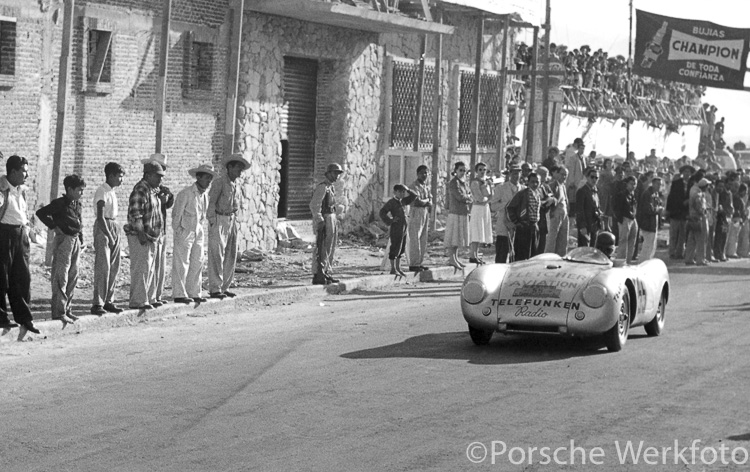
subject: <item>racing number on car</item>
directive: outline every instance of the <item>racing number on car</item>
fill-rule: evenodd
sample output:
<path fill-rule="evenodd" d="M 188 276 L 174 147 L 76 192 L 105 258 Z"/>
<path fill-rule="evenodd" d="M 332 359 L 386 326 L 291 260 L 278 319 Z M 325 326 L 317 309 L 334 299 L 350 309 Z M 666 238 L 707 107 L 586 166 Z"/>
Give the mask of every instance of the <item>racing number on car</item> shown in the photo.
<path fill-rule="evenodd" d="M 642 280 L 640 278 L 636 279 L 637 305 L 637 313 L 641 314 L 645 312 L 646 304 L 646 291 Z"/>

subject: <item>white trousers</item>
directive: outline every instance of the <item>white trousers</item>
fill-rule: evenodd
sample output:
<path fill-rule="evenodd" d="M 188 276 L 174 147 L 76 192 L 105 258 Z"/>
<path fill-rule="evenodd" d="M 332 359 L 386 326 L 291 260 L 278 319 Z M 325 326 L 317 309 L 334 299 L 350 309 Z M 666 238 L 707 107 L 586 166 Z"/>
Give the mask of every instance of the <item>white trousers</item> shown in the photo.
<path fill-rule="evenodd" d="M 639 256 L 638 263 L 643 262 L 654 257 L 655 256 L 657 241 L 657 233 L 655 232 L 646 231 L 642 230 L 641 233 L 644 239 L 642 247 Z"/>
<path fill-rule="evenodd" d="M 430 211 L 428 207 L 411 207 L 409 215 L 409 219 L 407 229 L 408 236 L 407 241 L 407 248 L 408 262 L 409 266 L 421 266 L 425 257 L 428 242 L 429 226 L 429 215 Z"/>
<path fill-rule="evenodd" d="M 623 222 L 618 224 L 619 230 L 619 244 L 616 250 L 616 258 L 621 259 L 625 259 L 627 263 L 632 260 L 633 254 L 635 249 L 636 239 L 638 231 L 638 226 L 635 220 L 627 218 L 623 218 Z"/>
<path fill-rule="evenodd" d="M 174 239 L 172 269 L 172 276 L 173 298 L 192 298 L 201 296 L 201 277 L 205 259 L 204 258 L 205 236 L 203 226 L 199 224 L 197 231 L 181 229 L 174 230 Z"/>
<path fill-rule="evenodd" d="M 549 215 L 548 224 L 548 233 L 546 239 L 546 246 L 543 251 L 546 253 L 555 253 L 561 256 L 566 255 L 569 233 L 569 217 L 566 211 L 554 211 Z"/>

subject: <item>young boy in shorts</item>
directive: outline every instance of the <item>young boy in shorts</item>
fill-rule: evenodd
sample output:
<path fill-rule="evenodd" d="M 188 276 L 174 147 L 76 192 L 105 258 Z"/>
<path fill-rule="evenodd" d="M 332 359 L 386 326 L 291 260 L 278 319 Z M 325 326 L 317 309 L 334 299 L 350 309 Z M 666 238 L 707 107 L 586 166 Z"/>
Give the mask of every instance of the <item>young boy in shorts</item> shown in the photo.
<path fill-rule="evenodd" d="M 403 207 L 412 203 L 419 196 L 414 191 L 401 184 L 397 184 L 393 187 L 394 197 L 387 202 L 381 209 L 379 213 L 382 220 L 390 226 L 389 232 L 390 244 L 389 258 L 391 265 L 391 274 L 402 276 L 407 275 L 400 269 L 400 264 L 401 258 L 405 252 L 407 223 L 405 212 Z"/>

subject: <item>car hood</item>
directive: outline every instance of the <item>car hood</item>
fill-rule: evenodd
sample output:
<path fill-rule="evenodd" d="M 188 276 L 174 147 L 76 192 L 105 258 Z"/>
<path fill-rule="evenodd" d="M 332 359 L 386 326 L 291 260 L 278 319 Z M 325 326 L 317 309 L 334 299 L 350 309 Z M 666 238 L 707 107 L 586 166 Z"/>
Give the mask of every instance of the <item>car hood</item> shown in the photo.
<path fill-rule="evenodd" d="M 545 313 L 549 315 L 554 312 L 567 314 L 568 309 L 578 309 L 579 303 L 575 302 L 576 294 L 586 286 L 591 279 L 609 267 L 561 260 L 554 260 L 530 261 L 522 263 L 516 263 L 506 274 L 497 294 L 497 304 L 500 309 L 499 312 L 512 311 L 521 317 L 532 316 L 536 311 L 539 318 Z M 503 307 L 513 308 L 513 310 L 502 310 Z"/>

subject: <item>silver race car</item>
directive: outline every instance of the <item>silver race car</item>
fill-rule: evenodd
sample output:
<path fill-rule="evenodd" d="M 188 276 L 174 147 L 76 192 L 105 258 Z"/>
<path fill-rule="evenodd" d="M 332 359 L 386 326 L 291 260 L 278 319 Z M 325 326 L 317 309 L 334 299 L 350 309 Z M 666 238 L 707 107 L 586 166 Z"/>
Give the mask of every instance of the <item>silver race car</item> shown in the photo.
<path fill-rule="evenodd" d="M 581 247 L 572 250 L 564 257 L 554 254 L 542 254 L 529 260 L 508 264 L 493 264 L 480 266 L 468 275 L 461 290 L 461 307 L 472 341 L 479 346 L 487 344 L 494 333 L 548 334 L 574 336 L 602 335 L 609 351 L 620 351 L 625 344 L 631 327 L 644 326 L 648 336 L 659 336 L 664 329 L 665 309 L 669 295 L 669 275 L 665 264 L 660 259 L 652 259 L 637 265 L 623 265 L 615 263 L 596 248 Z"/>

